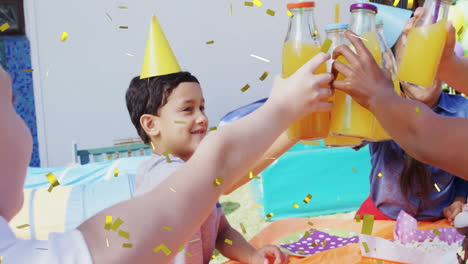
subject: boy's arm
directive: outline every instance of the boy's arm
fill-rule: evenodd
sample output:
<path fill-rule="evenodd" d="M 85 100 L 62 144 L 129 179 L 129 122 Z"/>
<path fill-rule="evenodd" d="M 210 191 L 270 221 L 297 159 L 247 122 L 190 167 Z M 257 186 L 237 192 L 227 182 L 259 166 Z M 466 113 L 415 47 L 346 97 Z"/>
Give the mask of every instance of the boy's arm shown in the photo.
<path fill-rule="evenodd" d="M 256 249 L 236 230 L 230 225 L 225 216 L 222 215 L 218 231 L 218 234 L 216 242 L 216 249 L 224 256 L 229 259 L 237 261 L 243 263 L 252 263 L 252 259 L 256 252 Z"/>
<path fill-rule="evenodd" d="M 266 151 L 262 157 L 254 166 L 251 170 L 254 176 L 258 175 L 274 161 L 273 157 L 276 159 L 287 151 L 296 144 L 296 141 L 289 139 L 286 130 L 277 138 L 270 148 Z M 231 193 L 240 187 L 252 180 L 250 177 L 249 172 L 232 186 L 226 190 L 223 194 L 227 195 Z"/>
<path fill-rule="evenodd" d="M 175 255 L 180 247 L 185 243 L 208 216 L 223 191 L 233 184 L 253 166 L 255 162 L 290 123 L 308 113 L 318 111 L 329 111 L 332 104 L 321 101 L 331 95 L 330 89 L 320 87 L 328 84 L 334 78 L 329 74 L 313 75 L 317 68 L 330 57 L 322 53 L 307 63 L 291 77 L 287 79 L 276 78 L 269 100 L 255 112 L 208 135 L 200 144 L 197 150 L 188 162 L 153 190 L 142 196 L 115 205 L 99 213 L 78 227 L 83 234 L 95 263 L 168 263 Z M 117 218 L 123 219 L 123 224 L 114 231 L 104 230 L 106 216 L 113 216 L 114 223 Z M 122 247 L 122 243 L 133 243 L 132 249 Z M 106 239 L 112 244 L 112 248 L 107 248 Z M 124 239 L 125 233 L 119 231 L 127 232 L 130 239 Z"/>

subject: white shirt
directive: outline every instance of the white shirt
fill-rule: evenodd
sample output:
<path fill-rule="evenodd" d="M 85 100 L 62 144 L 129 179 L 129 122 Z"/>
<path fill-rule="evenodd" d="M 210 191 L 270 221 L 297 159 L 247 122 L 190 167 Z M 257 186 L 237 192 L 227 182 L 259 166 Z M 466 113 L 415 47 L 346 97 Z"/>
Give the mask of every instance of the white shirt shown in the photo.
<path fill-rule="evenodd" d="M 31 240 L 23 240 L 17 238 L 4 218 L 0 217 L 0 256 L 2 259 L 2 263 L 9 264 L 29 263 L 40 264 L 93 264 L 92 259 L 88 249 L 87 245 L 81 232 L 75 229 L 65 233 L 53 233 L 49 235 L 49 241 Z"/>

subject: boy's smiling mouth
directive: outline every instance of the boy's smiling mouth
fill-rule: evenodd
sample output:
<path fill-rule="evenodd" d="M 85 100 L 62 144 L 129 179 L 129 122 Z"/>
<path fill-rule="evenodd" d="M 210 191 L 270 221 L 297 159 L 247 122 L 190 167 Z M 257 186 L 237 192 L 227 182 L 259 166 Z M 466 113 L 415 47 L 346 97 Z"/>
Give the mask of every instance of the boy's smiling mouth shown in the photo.
<path fill-rule="evenodd" d="M 202 128 L 198 129 L 191 131 L 191 134 L 206 134 L 206 128 Z"/>

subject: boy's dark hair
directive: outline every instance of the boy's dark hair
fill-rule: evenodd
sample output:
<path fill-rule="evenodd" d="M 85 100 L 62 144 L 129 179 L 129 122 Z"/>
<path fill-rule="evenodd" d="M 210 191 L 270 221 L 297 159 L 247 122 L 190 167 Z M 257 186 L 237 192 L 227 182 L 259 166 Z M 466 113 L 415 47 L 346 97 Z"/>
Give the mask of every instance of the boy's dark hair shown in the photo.
<path fill-rule="evenodd" d="M 144 143 L 148 144 L 150 143 L 150 139 L 140 124 L 140 117 L 145 114 L 150 114 L 157 115 L 157 111 L 167 103 L 168 98 L 176 87 L 180 84 L 186 82 L 191 82 L 200 83 L 190 72 L 180 72 L 177 73 L 143 79 L 138 76 L 132 79 L 126 93 L 126 104 L 131 120 Z"/>

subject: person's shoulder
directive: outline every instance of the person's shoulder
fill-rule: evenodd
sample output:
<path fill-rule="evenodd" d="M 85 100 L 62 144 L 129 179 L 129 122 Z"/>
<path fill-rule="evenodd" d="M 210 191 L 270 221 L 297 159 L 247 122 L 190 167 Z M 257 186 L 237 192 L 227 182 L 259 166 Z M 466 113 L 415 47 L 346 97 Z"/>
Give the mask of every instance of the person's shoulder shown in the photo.
<path fill-rule="evenodd" d="M 176 168 L 182 166 L 185 162 L 179 158 L 175 157 L 171 155 L 165 156 L 156 154 L 152 154 L 151 158 L 145 161 L 140 164 L 137 170 L 137 176 L 139 176 L 147 174 L 155 170 L 159 170 L 169 168 Z"/>

